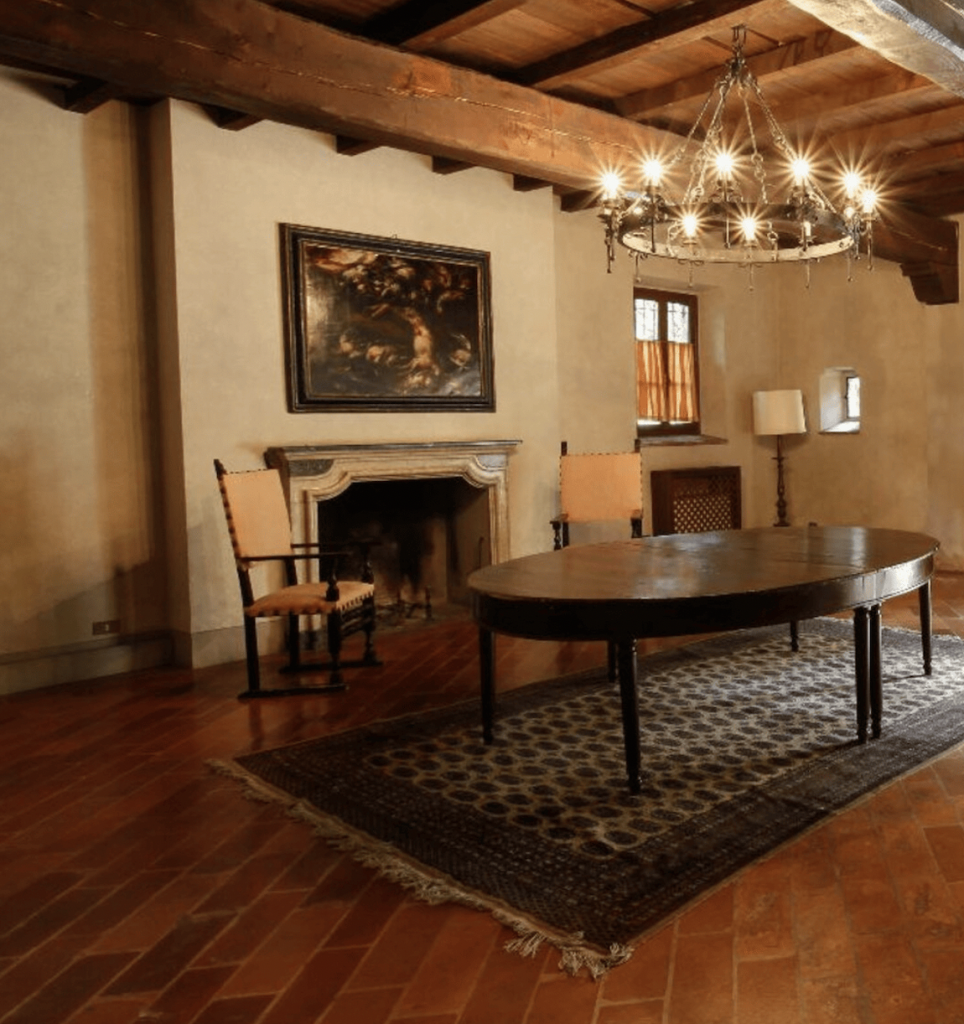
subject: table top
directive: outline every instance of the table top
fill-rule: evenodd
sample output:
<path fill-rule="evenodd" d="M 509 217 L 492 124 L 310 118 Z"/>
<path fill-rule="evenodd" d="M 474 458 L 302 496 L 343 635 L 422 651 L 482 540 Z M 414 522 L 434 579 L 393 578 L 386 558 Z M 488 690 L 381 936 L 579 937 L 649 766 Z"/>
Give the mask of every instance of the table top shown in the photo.
<path fill-rule="evenodd" d="M 929 536 L 905 531 L 846 526 L 748 529 L 672 535 L 570 547 L 520 558 L 477 570 L 468 579 L 476 622 L 497 631 L 537 638 L 611 639 L 621 637 L 673 636 L 793 621 L 880 602 L 919 587 L 931 577 L 938 541 Z"/>

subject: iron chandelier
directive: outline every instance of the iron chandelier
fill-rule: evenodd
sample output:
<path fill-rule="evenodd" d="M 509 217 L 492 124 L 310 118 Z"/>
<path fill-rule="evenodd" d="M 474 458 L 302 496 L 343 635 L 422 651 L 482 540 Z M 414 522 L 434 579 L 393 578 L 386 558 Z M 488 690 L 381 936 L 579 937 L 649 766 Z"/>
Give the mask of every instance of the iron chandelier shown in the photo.
<path fill-rule="evenodd" d="M 626 190 L 616 172 L 603 175 L 601 209 L 610 272 L 618 243 L 640 257 L 658 256 L 693 266 L 717 263 L 750 266 L 789 262 L 812 262 L 831 255 L 846 254 L 852 263 L 862 250 L 872 259 L 872 226 L 877 214 L 877 194 L 854 169 L 842 173 L 839 209 L 822 189 L 806 156 L 792 147 L 773 114 L 744 56 L 746 27 L 733 28 L 732 54 L 682 143 L 665 163 L 654 155 L 643 157 L 638 185 Z M 740 116 L 725 123 L 726 106 L 730 99 L 740 103 Z M 672 187 L 688 169 L 688 180 L 682 191 Z M 754 123 L 751 99 L 762 116 L 760 128 Z M 770 145 L 761 149 L 762 129 L 769 135 Z M 701 134 L 701 126 L 712 107 L 708 122 Z"/>

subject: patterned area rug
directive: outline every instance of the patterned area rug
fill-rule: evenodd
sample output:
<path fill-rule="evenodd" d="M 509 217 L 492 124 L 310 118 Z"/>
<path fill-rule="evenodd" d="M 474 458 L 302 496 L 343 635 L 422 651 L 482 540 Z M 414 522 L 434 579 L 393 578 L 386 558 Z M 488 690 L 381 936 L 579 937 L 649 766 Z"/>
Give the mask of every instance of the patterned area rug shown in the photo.
<path fill-rule="evenodd" d="M 884 629 L 884 736 L 861 746 L 855 742 L 852 626 L 848 621 L 822 619 L 800 624 L 800 652 L 791 652 L 787 627 L 744 631 L 640 659 L 640 690 L 643 790 L 634 796 L 626 788 L 618 689 L 601 671 L 534 684 L 499 696 L 494 745 L 482 745 L 478 701 L 242 757 L 214 768 L 243 778 L 253 796 L 281 800 L 333 842 L 430 900 L 459 900 L 491 911 L 519 935 L 509 946 L 524 953 L 549 940 L 561 950 L 560 967 L 573 973 L 585 966 L 596 977 L 630 956 L 634 942 L 659 923 L 739 870 L 881 784 L 920 765 L 964 738 L 964 640 L 935 636 L 933 676 L 923 676 L 920 636 L 913 632 Z"/>

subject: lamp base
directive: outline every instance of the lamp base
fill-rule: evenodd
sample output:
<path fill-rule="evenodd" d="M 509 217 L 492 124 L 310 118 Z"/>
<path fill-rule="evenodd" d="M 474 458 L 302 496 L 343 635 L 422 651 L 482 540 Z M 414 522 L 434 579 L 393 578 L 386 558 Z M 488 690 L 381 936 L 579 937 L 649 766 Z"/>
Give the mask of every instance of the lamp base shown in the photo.
<path fill-rule="evenodd" d="M 787 517 L 787 503 L 785 495 L 785 489 L 783 465 L 784 459 L 782 448 L 782 435 L 777 434 L 776 439 L 776 454 L 775 459 L 777 466 L 777 499 L 776 503 L 777 515 L 777 520 L 773 525 L 777 527 L 787 527 L 791 525 Z"/>

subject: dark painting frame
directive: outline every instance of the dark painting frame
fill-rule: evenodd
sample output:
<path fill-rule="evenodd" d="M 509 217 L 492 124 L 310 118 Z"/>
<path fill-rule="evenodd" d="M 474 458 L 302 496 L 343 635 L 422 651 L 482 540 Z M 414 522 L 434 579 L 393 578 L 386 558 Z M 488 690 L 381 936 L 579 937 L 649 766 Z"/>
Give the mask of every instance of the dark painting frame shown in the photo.
<path fill-rule="evenodd" d="M 495 411 L 490 290 L 490 260 L 488 252 L 287 224 L 281 224 L 280 232 L 285 321 L 288 404 L 290 412 Z"/>

